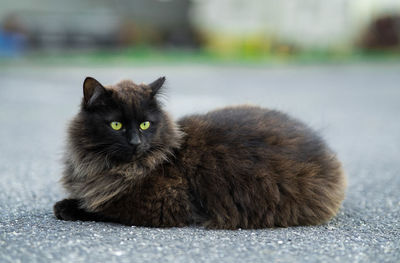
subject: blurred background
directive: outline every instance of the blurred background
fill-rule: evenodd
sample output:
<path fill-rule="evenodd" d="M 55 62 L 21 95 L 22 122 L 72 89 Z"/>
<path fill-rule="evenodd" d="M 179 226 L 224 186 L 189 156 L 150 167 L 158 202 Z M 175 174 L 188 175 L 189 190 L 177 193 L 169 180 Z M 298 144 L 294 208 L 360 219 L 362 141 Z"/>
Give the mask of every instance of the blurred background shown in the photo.
<path fill-rule="evenodd" d="M 303 59 L 320 60 L 357 59 L 372 55 L 388 59 L 399 58 L 400 46 L 400 0 L 304 0 L 300 1 L 288 0 L 156 0 L 21 0 L 17 1 L 3 0 L 0 3 L 0 59 L 7 62 L 24 59 L 57 60 L 109 60 L 141 61 L 149 59 L 154 60 L 177 60 L 257 61 Z"/>
<path fill-rule="evenodd" d="M 0 0 L 0 152 L 0 257 L 2 262 L 54 262 L 61 258 L 61 262 L 100 262 L 107 258 L 114 262 L 148 261 L 283 262 L 399 262 L 400 174 L 400 0 Z M 86 76 L 93 76 L 106 86 L 126 78 L 148 83 L 163 75 L 167 77 L 164 105 L 174 118 L 193 113 L 200 113 L 228 105 L 248 103 L 284 111 L 302 120 L 319 132 L 338 155 L 348 176 L 348 193 L 339 216 L 326 226 L 249 232 L 245 231 L 225 233 L 194 232 L 189 228 L 167 232 L 137 228 L 126 229 L 104 224 L 69 224 L 55 220 L 52 210 L 53 203 L 66 196 L 58 182 L 62 169 L 61 162 L 68 122 L 76 113 L 82 97 L 82 82 Z"/>

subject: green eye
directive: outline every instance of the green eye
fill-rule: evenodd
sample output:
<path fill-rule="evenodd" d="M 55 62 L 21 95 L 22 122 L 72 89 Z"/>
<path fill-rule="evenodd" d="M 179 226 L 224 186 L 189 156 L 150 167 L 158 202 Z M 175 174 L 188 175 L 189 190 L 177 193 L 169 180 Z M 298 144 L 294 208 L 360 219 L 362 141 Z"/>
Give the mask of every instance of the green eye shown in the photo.
<path fill-rule="evenodd" d="M 148 121 L 144 121 L 146 122 L 142 122 L 140 125 L 140 129 L 143 130 L 147 130 L 150 126 L 150 122 Z"/>
<path fill-rule="evenodd" d="M 115 130 L 120 130 L 122 127 L 122 123 L 115 121 L 114 121 L 110 123 L 110 126 Z"/>

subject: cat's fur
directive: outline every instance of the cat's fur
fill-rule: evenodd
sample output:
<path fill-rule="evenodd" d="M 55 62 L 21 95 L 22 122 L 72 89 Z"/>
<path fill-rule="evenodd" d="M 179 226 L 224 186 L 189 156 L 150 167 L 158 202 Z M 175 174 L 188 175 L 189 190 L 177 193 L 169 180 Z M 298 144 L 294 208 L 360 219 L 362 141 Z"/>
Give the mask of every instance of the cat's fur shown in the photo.
<path fill-rule="evenodd" d="M 62 180 L 63 185 L 69 193 L 69 198 L 56 203 L 54 209 L 57 218 L 67 220 L 82 220 L 109 221 L 138 226 L 169 227 L 197 224 L 210 228 L 227 229 L 277 227 L 323 224 L 336 214 L 344 198 L 345 178 L 339 161 L 319 136 L 302 123 L 280 112 L 253 106 L 228 107 L 210 112 L 204 115 L 192 115 L 175 122 L 163 111 L 156 97 L 166 78 L 161 78 L 148 85 L 143 84 L 137 85 L 130 81 L 123 81 L 113 86 L 104 87 L 93 78 L 87 78 L 84 83 L 84 96 L 80 111 L 70 124 L 68 145 L 65 157 L 65 169 Z M 113 131 L 108 124 L 115 120 L 124 123 L 126 131 Z M 148 119 L 151 123 L 151 129 L 141 132 L 137 126 Z M 135 147 L 128 143 L 132 136 L 139 136 L 141 143 Z"/>

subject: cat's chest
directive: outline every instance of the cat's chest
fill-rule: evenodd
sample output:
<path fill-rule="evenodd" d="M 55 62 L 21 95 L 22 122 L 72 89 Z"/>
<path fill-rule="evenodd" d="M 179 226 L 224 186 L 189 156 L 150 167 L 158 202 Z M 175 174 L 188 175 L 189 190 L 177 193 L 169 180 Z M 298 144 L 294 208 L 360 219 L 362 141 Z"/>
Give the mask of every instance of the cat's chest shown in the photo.
<path fill-rule="evenodd" d="M 104 172 L 100 174 L 93 174 L 89 176 L 82 177 L 68 182 L 67 189 L 70 190 L 72 196 L 81 200 L 82 206 L 90 211 L 97 211 L 114 200 L 118 198 L 122 195 L 127 192 L 131 184 L 127 179 L 120 175 Z"/>

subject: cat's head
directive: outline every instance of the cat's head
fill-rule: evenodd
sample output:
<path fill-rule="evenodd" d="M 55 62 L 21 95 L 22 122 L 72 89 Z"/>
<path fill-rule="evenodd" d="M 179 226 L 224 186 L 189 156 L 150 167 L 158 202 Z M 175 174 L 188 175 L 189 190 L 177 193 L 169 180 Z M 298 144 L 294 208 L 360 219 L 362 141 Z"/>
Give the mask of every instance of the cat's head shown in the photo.
<path fill-rule="evenodd" d="M 179 147 L 180 132 L 162 109 L 157 98 L 166 78 L 162 77 L 147 85 L 143 84 L 138 85 L 128 80 L 122 81 L 116 85 L 104 86 L 93 78 L 87 77 L 83 84 L 83 97 L 80 111 L 77 116 L 72 122 L 69 130 L 70 140 L 74 151 L 78 152 L 82 157 L 91 156 L 96 159 L 114 163 L 125 163 L 146 158 L 156 158 L 157 154 L 165 159 L 165 154 L 175 148 Z"/>

